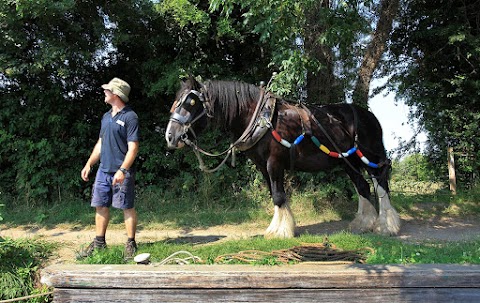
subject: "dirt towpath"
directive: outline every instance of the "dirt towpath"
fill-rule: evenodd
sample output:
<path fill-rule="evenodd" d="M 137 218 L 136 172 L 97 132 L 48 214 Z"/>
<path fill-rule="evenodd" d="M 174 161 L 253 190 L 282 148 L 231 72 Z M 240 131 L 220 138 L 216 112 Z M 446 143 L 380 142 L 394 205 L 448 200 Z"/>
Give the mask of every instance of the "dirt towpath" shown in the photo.
<path fill-rule="evenodd" d="M 480 238 L 480 219 L 475 217 L 463 218 L 438 217 L 427 220 L 416 220 L 409 218 L 402 218 L 402 229 L 397 238 L 403 241 L 414 243 L 418 242 L 433 241 L 444 242 L 473 240 Z M 200 229 L 179 229 L 145 230 L 140 228 L 136 235 L 138 244 L 162 241 L 167 239 L 187 241 L 194 243 L 210 243 L 221 241 L 246 238 L 263 235 L 264 229 L 257 226 L 241 224 L 243 225 L 223 225 Z M 60 248 L 52 262 L 57 263 L 70 263 L 75 261 L 76 254 L 82 246 L 88 245 L 95 237 L 93 226 L 88 228 L 70 228 L 66 227 L 46 228 L 8 228 L 0 225 L 0 237 L 21 238 L 33 238 L 60 243 Z M 332 234 L 348 229 L 348 221 L 343 220 L 332 222 L 322 223 L 297 227 L 297 234 Z M 115 228 L 107 230 L 107 243 L 111 245 L 125 243 L 126 235 L 124 229 Z"/>

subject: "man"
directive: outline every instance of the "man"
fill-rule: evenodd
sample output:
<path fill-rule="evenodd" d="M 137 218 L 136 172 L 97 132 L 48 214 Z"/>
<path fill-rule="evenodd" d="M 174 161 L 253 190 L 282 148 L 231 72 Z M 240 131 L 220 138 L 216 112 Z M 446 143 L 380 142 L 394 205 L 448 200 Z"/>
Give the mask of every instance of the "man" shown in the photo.
<path fill-rule="evenodd" d="M 137 223 L 137 216 L 134 206 L 135 169 L 133 165 L 139 149 L 138 124 L 138 116 L 127 104 L 129 100 L 130 87 L 128 83 L 118 78 L 114 78 L 107 84 L 102 85 L 105 96 L 104 102 L 112 107 L 105 113 L 101 121 L 100 136 L 85 166 L 81 172 L 81 176 L 84 181 L 88 181 L 90 172 L 93 165 L 100 161 L 92 192 L 91 206 L 96 208 L 95 223 L 96 236 L 94 241 L 80 254 L 85 257 L 91 255 L 94 250 L 106 248 L 105 236 L 110 216 L 110 206 L 123 210 L 127 237 L 125 248 L 125 258 L 130 258 L 134 256 L 137 248 L 135 238 Z"/>

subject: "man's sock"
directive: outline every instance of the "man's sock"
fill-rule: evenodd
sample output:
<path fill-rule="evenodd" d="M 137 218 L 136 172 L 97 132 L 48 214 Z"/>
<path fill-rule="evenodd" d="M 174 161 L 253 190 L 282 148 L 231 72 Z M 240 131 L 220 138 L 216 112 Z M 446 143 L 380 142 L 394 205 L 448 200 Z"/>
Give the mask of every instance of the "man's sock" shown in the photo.
<path fill-rule="evenodd" d="M 95 238 L 95 242 L 99 244 L 103 244 L 106 243 L 105 236 L 96 236 Z"/>

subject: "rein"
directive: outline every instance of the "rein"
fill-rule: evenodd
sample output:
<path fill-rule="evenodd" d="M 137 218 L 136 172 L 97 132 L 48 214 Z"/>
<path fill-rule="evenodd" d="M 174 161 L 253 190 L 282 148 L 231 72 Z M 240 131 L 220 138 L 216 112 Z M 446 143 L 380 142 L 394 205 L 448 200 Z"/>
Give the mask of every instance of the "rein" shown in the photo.
<path fill-rule="evenodd" d="M 185 144 L 191 147 L 199 162 L 200 168 L 203 172 L 212 173 L 218 171 L 226 162 L 229 156 L 232 155 L 232 165 L 234 168 L 235 164 L 235 147 L 231 145 L 228 149 L 220 154 L 212 154 L 205 151 L 200 148 L 194 143 L 187 138 L 184 139 Z M 221 156 L 226 153 L 227 155 L 217 167 L 212 169 L 208 169 L 203 160 L 200 154 L 201 153 L 208 156 L 215 157 Z"/>

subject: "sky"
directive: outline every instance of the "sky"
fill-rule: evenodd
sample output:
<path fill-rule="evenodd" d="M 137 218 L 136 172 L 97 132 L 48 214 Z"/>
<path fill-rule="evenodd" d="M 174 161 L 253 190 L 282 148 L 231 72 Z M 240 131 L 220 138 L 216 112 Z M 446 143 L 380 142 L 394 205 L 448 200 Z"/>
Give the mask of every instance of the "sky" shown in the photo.
<path fill-rule="evenodd" d="M 415 125 L 411 126 L 408 122 L 409 106 L 400 100 L 395 101 L 395 96 L 392 92 L 387 95 L 378 94 L 368 102 L 371 110 L 375 115 L 379 121 L 383 129 L 383 137 L 385 148 L 389 151 L 398 147 L 398 143 L 400 138 L 404 141 L 408 141 L 413 137 Z M 426 139 L 425 133 L 421 133 L 418 138 L 420 142 L 424 142 Z"/>

